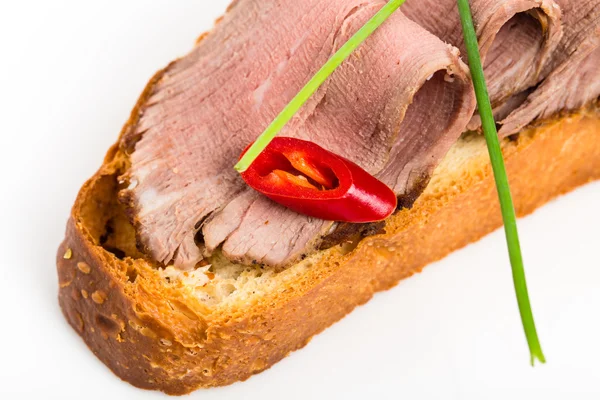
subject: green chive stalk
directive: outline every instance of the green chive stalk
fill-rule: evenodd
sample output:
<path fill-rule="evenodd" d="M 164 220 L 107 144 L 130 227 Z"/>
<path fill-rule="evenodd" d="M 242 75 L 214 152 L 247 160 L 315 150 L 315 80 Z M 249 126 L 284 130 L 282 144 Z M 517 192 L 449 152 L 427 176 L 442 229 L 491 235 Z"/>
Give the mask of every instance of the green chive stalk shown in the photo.
<path fill-rule="evenodd" d="M 407 0 L 391 0 L 377 13 L 355 34 L 340 48 L 301 90 L 275 119 L 258 138 L 234 167 L 240 173 L 246 171 L 258 156 L 281 130 L 301 108 L 304 104 L 339 66 L 380 26 Z"/>
<path fill-rule="evenodd" d="M 503 217 L 516 294 L 520 313 L 531 356 L 531 364 L 534 365 L 536 359 L 545 364 L 545 358 L 539 341 L 529 298 L 516 220 L 516 216 L 495 122 L 488 93 L 470 8 L 468 0 L 457 0 L 464 34 L 468 57 L 484 133 L 487 144 L 497 188 Z M 382 24 L 403 4 L 406 0 L 391 0 L 346 43 L 341 47 L 301 90 L 258 138 L 234 168 L 239 172 L 245 172 L 258 156 L 335 70 Z"/>
<path fill-rule="evenodd" d="M 518 232 L 515 212 L 507 175 L 488 92 L 480 55 L 477 38 L 473 23 L 472 16 L 468 0 L 457 0 L 471 72 L 484 134 L 487 144 L 497 188 L 503 218 L 515 289 L 520 313 L 531 356 L 531 364 L 534 365 L 536 359 L 542 363 L 546 361 L 539 340 L 529 298 Z"/>

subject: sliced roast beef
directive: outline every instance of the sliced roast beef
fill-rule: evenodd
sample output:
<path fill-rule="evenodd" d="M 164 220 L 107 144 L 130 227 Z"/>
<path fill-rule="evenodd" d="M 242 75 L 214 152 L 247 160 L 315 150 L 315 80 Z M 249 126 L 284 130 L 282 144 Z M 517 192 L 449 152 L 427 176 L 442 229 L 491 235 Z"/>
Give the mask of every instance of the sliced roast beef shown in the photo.
<path fill-rule="evenodd" d="M 153 93 L 144 108 L 138 124 L 124 137 L 123 144 L 136 143 L 135 150 L 131 155 L 131 167 L 125 177 L 130 183 L 130 188 L 120 194 L 132 207 L 139 240 L 152 257 L 164 264 L 174 260 L 178 266 L 190 267 L 202 256 L 193 239 L 198 223 L 233 199 L 246 187 L 232 167 L 241 150 L 261 132 L 317 69 L 333 53 L 336 40 L 346 20 L 360 9 L 363 2 L 339 0 L 324 3 L 316 0 L 304 2 L 280 1 L 239 0 L 231 6 L 228 13 L 210 34 L 187 56 L 171 64 L 153 89 Z M 316 95 L 289 125 L 293 126 L 303 123 L 320 99 Z"/>
<path fill-rule="evenodd" d="M 557 0 L 562 8 L 564 24 L 564 35 L 545 72 L 549 76 L 529 96 L 524 103 L 501 122 L 502 126 L 500 133 L 503 137 L 519 131 L 533 121 L 539 118 L 547 118 L 559 111 L 578 109 L 600 96 L 600 0 L 577 1 L 573 0 Z"/>
<path fill-rule="evenodd" d="M 543 68 L 548 62 L 562 35 L 560 7 L 552 0 L 470 0 L 489 90 L 493 107 L 499 108 L 514 95 L 537 84 L 543 76 Z M 464 46 L 462 31 L 456 0 L 407 0 L 402 9 L 406 15 L 445 41 L 452 44 L 462 50 Z"/>
<path fill-rule="evenodd" d="M 310 139 L 354 161 L 389 184 L 401 198 L 414 197 L 424 189 L 423 180 L 427 180 L 436 164 L 463 131 L 464 125 L 474 107 L 474 100 L 465 67 L 459 60 L 457 50 L 447 46 L 404 17 L 401 13 L 397 13 L 346 63 L 335 72 L 322 99 L 308 119 L 293 132 L 288 129 L 284 134 Z M 305 217 L 273 204 L 262 197 L 252 204 L 235 199 L 205 224 L 202 230 L 206 245 L 209 251 L 223 243 L 223 251 L 230 258 L 242 261 L 278 265 L 297 259 L 318 244 L 318 239 L 332 229 L 332 223 Z M 347 23 L 347 30 L 340 37 L 340 44 L 346 41 L 375 10 L 371 10 L 363 19 L 357 18 Z M 225 238 L 221 235 L 225 220 L 230 236 Z M 276 218 L 262 211 L 270 205 Z M 233 221 L 240 222 L 235 230 L 229 230 Z M 274 242 L 277 248 L 266 252 Z M 255 237 L 256 241 L 250 246 L 248 242 Z M 254 232 L 260 228 L 260 236 Z M 390 155 L 390 147 L 393 142 L 393 149 Z"/>
<path fill-rule="evenodd" d="M 247 188 L 232 167 L 243 148 L 257 137 L 277 114 L 337 48 L 383 5 L 382 1 L 348 0 L 238 0 L 219 24 L 190 54 L 170 65 L 154 88 L 137 125 L 124 137 L 123 144 L 136 143 L 130 157 L 131 167 L 124 177 L 130 186 L 120 194 L 131 210 L 140 241 L 150 255 L 158 261 L 188 268 L 219 246 L 230 259 L 282 265 L 294 260 L 318 245 L 319 240 L 333 229 L 333 223 L 303 216 L 275 204 Z M 397 12 L 333 75 L 287 126 L 282 135 L 307 139 L 348 158 L 393 186 L 397 194 L 409 198 L 420 190 L 438 161 L 462 132 L 474 109 L 475 103 L 466 67 L 458 58 L 458 52 Z M 195 239 L 199 230 L 204 243 L 198 246 Z"/>

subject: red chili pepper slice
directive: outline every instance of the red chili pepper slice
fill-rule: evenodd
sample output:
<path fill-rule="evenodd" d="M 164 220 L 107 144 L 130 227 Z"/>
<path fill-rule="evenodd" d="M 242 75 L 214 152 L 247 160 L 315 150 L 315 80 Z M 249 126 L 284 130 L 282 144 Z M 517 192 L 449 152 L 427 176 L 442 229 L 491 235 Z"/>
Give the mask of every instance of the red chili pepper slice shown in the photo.
<path fill-rule="evenodd" d="M 240 175 L 249 186 L 276 202 L 302 214 L 327 220 L 358 223 L 374 222 L 383 220 L 392 214 L 397 206 L 397 197 L 390 188 L 354 163 L 311 142 L 287 137 L 279 137 L 274 139 L 245 172 Z"/>

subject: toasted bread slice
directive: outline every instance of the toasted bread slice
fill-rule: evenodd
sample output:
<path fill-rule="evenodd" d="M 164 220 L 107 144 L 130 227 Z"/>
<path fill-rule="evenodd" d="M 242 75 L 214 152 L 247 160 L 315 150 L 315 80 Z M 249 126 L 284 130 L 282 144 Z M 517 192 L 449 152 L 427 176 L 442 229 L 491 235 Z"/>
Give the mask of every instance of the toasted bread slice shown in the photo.
<path fill-rule="evenodd" d="M 60 288 L 59 301 L 66 318 L 95 354 L 121 378 L 141 388 L 159 390 L 172 394 L 184 394 L 201 387 L 221 386 L 245 379 L 268 368 L 291 352 L 304 346 L 310 338 L 371 298 L 375 292 L 388 289 L 435 261 L 500 227 L 502 222 L 485 142 L 479 134 L 465 134 L 454 146 L 437 169 L 429 185 L 412 209 L 399 212 L 387 220 L 386 233 L 347 243 L 317 253 L 281 272 L 255 265 L 233 264 L 216 253 L 205 266 L 188 273 L 160 266 L 138 251 L 134 230 L 116 196 L 121 184 L 117 179 L 128 167 L 128 158 L 116 145 L 109 151 L 101 168 L 81 189 L 68 222 L 66 239 L 59 249 L 57 259 Z M 600 177 L 600 114 L 596 106 L 543 122 L 502 143 L 518 215 L 526 215 L 553 198 Z M 137 106 L 145 102 L 154 79 Z M 125 130 L 137 119 L 137 107 Z"/>

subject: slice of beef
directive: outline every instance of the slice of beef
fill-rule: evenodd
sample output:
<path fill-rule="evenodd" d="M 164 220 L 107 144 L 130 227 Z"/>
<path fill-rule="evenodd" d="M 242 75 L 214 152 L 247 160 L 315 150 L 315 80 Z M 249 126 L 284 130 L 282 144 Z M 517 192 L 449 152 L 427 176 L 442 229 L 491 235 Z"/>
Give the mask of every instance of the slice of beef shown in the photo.
<path fill-rule="evenodd" d="M 228 257 L 235 260 L 281 266 L 292 261 L 318 246 L 322 237 L 332 231 L 333 223 L 303 216 L 275 204 L 247 188 L 232 167 L 243 148 L 257 137 L 317 70 L 347 39 L 385 3 L 381 1 L 349 0 L 303 0 L 238 0 L 213 31 L 188 55 L 170 65 L 154 88 L 137 125 L 123 138 L 123 147 L 136 143 L 130 154 L 131 166 L 124 178 L 130 186 L 119 194 L 130 208 L 139 239 L 146 252 L 159 262 L 185 268 L 193 267 L 206 254 L 221 246 Z M 459 59 L 457 50 L 445 44 L 397 12 L 340 68 L 290 122 L 282 134 L 310 140 L 357 163 L 373 174 L 384 173 L 400 196 L 422 189 L 422 177 L 429 172 L 460 134 L 472 114 L 475 103 L 466 67 Z M 199 247 L 194 239 L 200 229 L 204 243 Z"/>
<path fill-rule="evenodd" d="M 385 221 L 361 224 L 351 223 L 339 223 L 335 225 L 335 229 L 331 229 L 327 235 L 323 237 L 319 245 L 319 250 L 324 250 L 347 242 L 351 242 L 354 240 L 359 239 L 378 234 L 385 234 Z"/>
<path fill-rule="evenodd" d="M 224 242 L 222 247 L 223 253 L 231 259 L 251 263 L 259 263 L 279 267 L 283 266 L 289 261 L 295 261 L 314 249 L 319 239 L 328 232 L 333 223 L 332 222 L 301 215 L 275 203 L 261 195 L 254 193 L 255 199 L 245 214 L 238 227 Z"/>
<path fill-rule="evenodd" d="M 492 104 L 495 108 L 500 107 L 511 97 L 538 83 L 543 76 L 543 68 L 547 63 L 560 40 L 562 34 L 560 9 L 554 0 L 471 0 L 471 5 Z M 402 9 L 406 15 L 445 41 L 459 48 L 465 55 L 462 30 L 456 0 L 407 0 Z M 470 125 L 477 124 L 477 119 Z"/>
<path fill-rule="evenodd" d="M 457 50 L 444 44 L 409 20 L 400 13 L 396 13 L 350 60 L 334 73 L 322 100 L 308 119 L 294 132 L 285 132 L 320 143 L 357 163 L 389 184 L 401 198 L 401 203 L 410 206 L 425 187 L 432 170 L 462 132 L 475 105 L 471 86 L 465 65 L 459 60 Z M 253 261 L 278 266 L 294 261 L 317 246 L 321 248 L 342 242 L 346 237 L 377 231 L 367 226 L 332 225 L 334 223 L 308 218 L 278 206 L 260 196 L 260 206 L 235 199 L 205 224 L 202 231 L 209 251 L 223 243 L 223 252 L 231 259 L 246 262 Z M 341 43 L 365 22 L 357 18 L 347 24 L 348 29 Z M 240 224 L 225 238 L 215 232 L 223 232 L 224 220 L 228 228 L 233 227 L 232 220 Z M 269 204 L 275 215 L 271 217 L 265 210 Z M 325 235 L 324 243 L 319 241 Z"/>
<path fill-rule="evenodd" d="M 508 98 L 503 104 L 493 109 L 493 111 L 496 121 L 500 121 L 508 117 L 511 113 L 517 109 L 526 101 L 528 97 L 536 88 L 529 88 Z M 472 131 L 481 131 L 481 118 L 479 114 L 475 114 L 467 126 L 467 130 Z"/>
<path fill-rule="evenodd" d="M 538 118 L 547 118 L 559 111 L 566 110 L 574 110 L 582 107 L 600 96 L 600 0 L 577 1 L 573 0 L 557 0 L 563 10 L 564 30 L 564 35 L 545 72 L 548 76 L 522 105 L 501 122 L 502 126 L 499 134 L 506 136 L 517 132 Z"/>
<path fill-rule="evenodd" d="M 202 256 L 193 239 L 197 223 L 225 205 L 246 187 L 232 167 L 243 148 L 258 135 L 335 50 L 336 39 L 344 29 L 344 23 L 363 7 L 360 0 L 311 1 L 239 0 L 230 7 L 229 11 L 211 33 L 207 35 L 191 53 L 170 65 L 156 84 L 137 125 L 123 138 L 123 147 L 135 142 L 135 148 L 130 157 L 132 166 L 124 178 L 131 184 L 120 196 L 131 207 L 138 236 L 146 251 L 159 262 L 168 263 L 174 260 L 178 266 L 191 267 Z M 289 125 L 298 126 L 310 115 L 322 96 L 317 93 Z"/>

